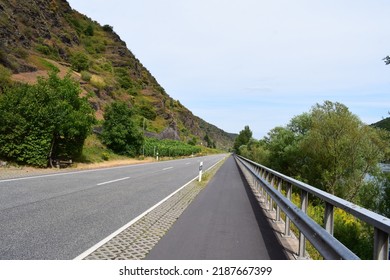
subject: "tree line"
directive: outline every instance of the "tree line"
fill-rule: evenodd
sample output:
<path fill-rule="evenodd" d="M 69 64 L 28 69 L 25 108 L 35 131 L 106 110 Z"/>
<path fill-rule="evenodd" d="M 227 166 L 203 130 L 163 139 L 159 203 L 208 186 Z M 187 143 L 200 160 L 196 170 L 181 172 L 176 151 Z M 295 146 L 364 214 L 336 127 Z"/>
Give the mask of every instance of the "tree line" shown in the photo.
<path fill-rule="evenodd" d="M 41 167 L 46 167 L 51 159 L 77 159 L 81 157 L 85 140 L 92 132 L 93 126 L 97 124 L 93 110 L 86 97 L 80 97 L 81 90 L 79 84 L 68 75 L 63 78 L 58 77 L 57 71 L 52 71 L 47 78 L 40 77 L 35 85 L 10 83 L 9 75 L 3 75 L 0 91 L 0 158 L 7 161 Z M 142 154 L 145 141 L 143 133 L 135 119 L 136 111 L 126 103 L 121 101 L 115 101 L 105 107 L 104 120 L 99 124 L 102 128 L 99 138 L 109 149 L 118 154 L 129 156 L 137 156 Z M 170 143 L 170 154 L 189 155 L 199 150 L 192 146 L 191 147 Z M 180 151 L 175 151 L 175 147 L 179 147 Z M 168 147 L 167 142 L 162 147 Z"/>
<path fill-rule="evenodd" d="M 263 139 L 257 140 L 252 138 L 252 132 L 247 125 L 239 134 L 234 144 L 234 149 L 236 153 L 306 183 L 383 215 L 390 217 L 390 176 L 380 170 L 379 163 L 388 161 L 390 157 L 390 135 L 388 131 L 371 127 L 365 124 L 344 105 L 336 102 L 326 101 L 324 103 L 313 106 L 310 111 L 294 117 L 287 125 L 273 128 Z M 371 230 L 346 214 L 337 212 L 335 220 L 341 223 L 334 235 L 353 247 L 362 244 L 372 244 L 367 239 Z M 312 204 L 314 216 L 323 217 L 317 212 L 323 212 L 324 207 L 314 200 Z M 363 245 L 360 249 L 355 248 L 363 257 L 372 258 L 372 251 Z M 345 228 L 348 220 L 353 229 Z M 321 218 L 316 221 L 322 223 Z M 359 239 L 363 240 L 357 243 Z"/>

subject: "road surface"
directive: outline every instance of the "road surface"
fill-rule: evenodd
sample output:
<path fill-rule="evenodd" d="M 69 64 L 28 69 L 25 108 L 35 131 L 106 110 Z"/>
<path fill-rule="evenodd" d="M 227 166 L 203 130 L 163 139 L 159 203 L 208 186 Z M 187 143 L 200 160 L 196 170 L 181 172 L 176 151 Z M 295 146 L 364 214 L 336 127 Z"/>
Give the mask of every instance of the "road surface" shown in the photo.
<path fill-rule="evenodd" d="M 199 158 L 194 158 L 138 165 L 133 165 L 102 169 L 80 171 L 4 180 L 0 180 L 0 259 L 40 259 L 44 260 L 67 259 L 72 259 L 91 247 L 154 205 L 198 175 L 199 165 L 201 160 L 205 170 L 227 155 L 215 155 Z"/>

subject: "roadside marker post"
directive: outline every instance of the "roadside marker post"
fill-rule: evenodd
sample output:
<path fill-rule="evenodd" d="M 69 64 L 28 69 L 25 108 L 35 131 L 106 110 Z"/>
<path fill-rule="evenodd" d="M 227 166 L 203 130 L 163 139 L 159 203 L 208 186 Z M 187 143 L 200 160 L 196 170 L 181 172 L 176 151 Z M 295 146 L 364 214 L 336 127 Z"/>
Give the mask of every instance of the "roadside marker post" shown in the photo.
<path fill-rule="evenodd" d="M 199 182 L 201 182 L 202 176 L 202 174 L 203 162 L 200 162 L 199 171 Z"/>

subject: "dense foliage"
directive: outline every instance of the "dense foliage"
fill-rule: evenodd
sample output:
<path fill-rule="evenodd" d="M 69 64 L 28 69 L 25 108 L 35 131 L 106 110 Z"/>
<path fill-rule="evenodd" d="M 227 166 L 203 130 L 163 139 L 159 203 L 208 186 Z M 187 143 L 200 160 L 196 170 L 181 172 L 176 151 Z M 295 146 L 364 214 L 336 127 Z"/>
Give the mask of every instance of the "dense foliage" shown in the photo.
<path fill-rule="evenodd" d="M 151 156 L 156 157 L 158 152 L 158 156 L 163 157 L 171 157 L 184 156 L 195 155 L 201 151 L 200 147 L 184 143 L 184 142 L 172 140 L 160 140 L 152 138 L 146 138 L 145 141 L 144 152 L 143 150 L 145 156 Z"/>
<path fill-rule="evenodd" d="M 91 129 L 94 120 L 93 111 L 86 99 L 79 97 L 80 87 L 68 76 L 61 80 L 53 71 L 48 79 L 40 78 L 36 85 L 15 85 L 5 89 L 0 98 L 0 157 L 17 162 L 37 166 L 46 166 L 49 158 L 74 158 L 81 154 L 84 141 Z"/>
<path fill-rule="evenodd" d="M 104 144 L 116 153 L 131 156 L 135 156 L 139 154 L 144 141 L 142 132 L 136 124 L 134 120 L 134 112 L 126 103 L 119 101 L 114 102 L 106 108 L 104 115 L 102 138 Z"/>
<path fill-rule="evenodd" d="M 375 123 L 370 126 L 372 126 L 378 128 L 384 129 L 385 130 L 390 131 L 390 118 L 384 118 L 386 119 L 382 119 L 382 120 Z"/>
<path fill-rule="evenodd" d="M 259 162 L 263 162 L 273 169 L 277 170 L 287 175 L 295 177 L 335 195 L 354 202 L 359 202 L 359 194 L 368 185 L 364 177 L 368 174 L 376 175 L 379 171 L 378 163 L 387 159 L 390 152 L 388 142 L 389 136 L 386 132 L 372 128 L 361 122 L 357 116 L 353 114 L 343 104 L 327 101 L 322 104 L 315 105 L 310 112 L 294 117 L 287 126 L 273 128 L 265 138 L 259 141 L 251 140 L 239 149 L 240 153 Z"/>
<path fill-rule="evenodd" d="M 273 128 L 264 139 L 259 140 L 251 139 L 244 143 L 240 142 L 238 152 L 242 155 L 280 172 L 295 178 L 366 208 L 386 216 L 390 215 L 389 197 L 390 193 L 390 179 L 379 170 L 379 163 L 389 159 L 390 150 L 389 141 L 390 137 L 387 131 L 371 127 L 362 123 L 358 117 L 350 112 L 343 104 L 327 101 L 322 104 L 315 105 L 310 112 L 296 116 L 286 126 Z M 335 237 L 356 253 L 362 258 L 372 258 L 372 228 L 348 214 L 339 209 L 335 213 Z M 310 205 L 312 216 L 318 223 L 322 224 L 324 206 L 316 200 L 312 200 Z M 370 176 L 370 181 L 366 178 Z"/>
<path fill-rule="evenodd" d="M 239 132 L 239 134 L 235 139 L 233 149 L 236 151 L 234 152 L 239 152 L 240 147 L 247 144 L 251 139 L 252 137 L 252 132 L 249 127 L 250 126 L 245 126 L 243 130 Z"/>

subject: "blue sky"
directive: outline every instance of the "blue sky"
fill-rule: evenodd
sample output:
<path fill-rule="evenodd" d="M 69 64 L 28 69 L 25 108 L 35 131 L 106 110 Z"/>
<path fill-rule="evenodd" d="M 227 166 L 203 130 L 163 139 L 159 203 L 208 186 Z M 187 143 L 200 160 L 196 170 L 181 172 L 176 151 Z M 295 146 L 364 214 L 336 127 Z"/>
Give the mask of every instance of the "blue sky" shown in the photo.
<path fill-rule="evenodd" d="M 381 59 L 390 54 L 390 1 L 386 0 L 233 0 L 88 0 L 69 0 L 70 6 L 103 25 L 109 24 L 146 68 L 152 73 L 171 97 L 178 100 L 196 115 L 226 131 L 237 133 L 249 124 L 255 138 L 263 138 L 274 126 L 286 125 L 292 117 L 310 110 L 313 105 L 327 100 L 343 103 L 365 123 L 370 124 L 390 115 L 390 65 L 386 66 Z"/>

